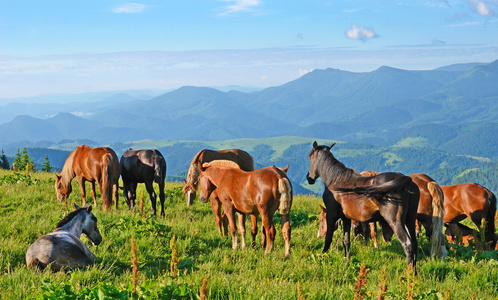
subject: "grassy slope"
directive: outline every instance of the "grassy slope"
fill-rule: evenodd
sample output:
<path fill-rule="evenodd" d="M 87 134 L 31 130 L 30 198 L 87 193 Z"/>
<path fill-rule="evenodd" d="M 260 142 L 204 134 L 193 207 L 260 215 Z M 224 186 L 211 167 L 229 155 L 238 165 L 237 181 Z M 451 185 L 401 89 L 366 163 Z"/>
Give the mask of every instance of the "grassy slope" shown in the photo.
<path fill-rule="evenodd" d="M 184 287 L 188 298 L 197 299 L 203 279 L 208 275 L 207 289 L 208 299 L 298 299 L 298 285 L 306 299 L 353 299 L 360 265 L 365 264 L 370 270 L 365 288 L 367 293 L 365 299 L 377 299 L 380 273 L 385 270 L 388 294 L 388 299 L 406 299 L 407 293 L 405 258 L 399 243 L 395 240 L 390 244 L 380 243 L 379 249 L 365 246 L 358 240 L 352 241 L 352 257 L 349 261 L 343 257 L 343 247 L 337 233 L 330 250 L 327 254 L 320 253 L 324 242 L 316 238 L 317 222 L 313 217 L 319 212 L 320 198 L 299 196 L 294 198 L 293 209 L 292 254 L 289 259 L 284 259 L 280 228 L 277 224 L 276 250 L 270 255 L 264 255 L 261 248 L 232 251 L 230 239 L 219 238 L 209 205 L 196 201 L 192 207 L 187 208 L 178 190 L 179 184 L 167 183 L 166 218 L 148 219 L 146 225 L 139 213 L 129 212 L 121 196 L 120 210 L 103 213 L 98 207 L 94 212 L 99 220 L 99 226 L 104 239 L 98 247 L 92 246 L 83 238 L 91 250 L 103 259 L 87 270 L 79 270 L 56 274 L 26 270 L 24 258 L 26 248 L 40 236 L 53 230 L 56 224 L 66 213 L 63 204 L 57 203 L 53 186 L 52 174 L 38 173 L 31 176 L 39 182 L 29 185 L 22 182 L 17 184 L 0 183 L 0 288 L 0 299 L 42 298 L 43 286 L 48 284 L 52 295 L 65 284 L 70 292 L 78 294 L 106 283 L 120 290 L 130 291 L 133 278 L 131 266 L 130 240 L 133 236 L 137 245 L 139 271 L 138 280 L 142 293 L 149 292 L 151 299 L 160 292 L 165 293 L 169 288 Z M 453 252 L 446 262 L 435 261 L 427 258 L 429 244 L 422 238 L 419 253 L 419 275 L 415 279 L 415 296 L 426 300 L 430 295 L 439 296 L 450 295 L 448 299 L 495 299 L 498 295 L 498 262 L 494 259 L 484 259 Z M 174 234 L 177 239 L 180 274 L 177 278 L 171 277 L 169 272 L 171 255 L 170 240 Z M 77 182 L 73 181 L 73 193 L 69 200 L 80 203 Z M 150 203 L 146 195 L 145 209 L 150 212 Z M 0 178 L 12 172 L 0 171 Z M 144 193 L 144 187 L 140 184 L 138 194 Z"/>

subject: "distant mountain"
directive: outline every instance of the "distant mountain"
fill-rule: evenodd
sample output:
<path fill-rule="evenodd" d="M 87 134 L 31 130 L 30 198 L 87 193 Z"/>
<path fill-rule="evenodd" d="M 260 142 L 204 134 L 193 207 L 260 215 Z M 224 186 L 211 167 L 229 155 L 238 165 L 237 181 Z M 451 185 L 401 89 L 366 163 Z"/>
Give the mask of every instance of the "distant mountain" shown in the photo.
<path fill-rule="evenodd" d="M 280 136 L 301 136 L 340 139 L 345 141 L 386 145 L 420 143 L 434 148 L 461 153 L 461 149 L 468 149 L 469 153 L 495 157 L 493 142 L 495 135 L 492 131 L 498 120 L 498 61 L 485 64 L 466 64 L 454 65 L 426 71 L 403 70 L 384 66 L 370 72 L 357 73 L 334 69 L 316 70 L 286 84 L 248 93 L 234 90 L 226 92 L 211 88 L 188 86 L 148 99 L 127 95 L 109 95 L 89 103 L 50 105 L 35 104 L 24 108 L 28 115 L 0 125 L 0 148 L 21 141 L 57 141 L 61 139 L 87 139 L 99 144 L 108 144 L 146 139 L 173 140 L 221 140 L 243 138 L 260 138 Z"/>

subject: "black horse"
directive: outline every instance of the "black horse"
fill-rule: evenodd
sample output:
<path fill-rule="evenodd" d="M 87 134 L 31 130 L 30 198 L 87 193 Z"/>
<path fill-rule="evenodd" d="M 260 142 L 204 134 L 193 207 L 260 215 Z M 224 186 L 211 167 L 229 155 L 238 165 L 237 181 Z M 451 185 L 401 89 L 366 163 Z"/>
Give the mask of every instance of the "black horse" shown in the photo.
<path fill-rule="evenodd" d="M 419 199 L 419 188 L 410 178 L 399 173 L 382 173 L 375 176 L 362 176 L 352 169 L 347 168 L 333 156 L 330 150 L 334 144 L 327 146 L 320 146 L 314 141 L 313 148 L 309 153 L 310 167 L 306 178 L 311 185 L 320 176 L 326 187 L 331 193 L 327 193 L 327 197 L 323 197 L 327 212 L 326 216 L 327 228 L 333 230 L 327 230 L 323 252 L 329 249 L 335 229 L 334 225 L 338 219 L 342 219 L 344 232 L 343 241 L 346 257 L 349 257 L 351 220 L 362 222 L 381 221 L 386 222 L 393 231 L 402 245 L 407 258 L 407 263 L 415 268 L 417 257 L 417 243 L 415 231 L 415 224 Z"/>
<path fill-rule="evenodd" d="M 131 149 L 122 154 L 120 161 L 120 170 L 123 181 L 123 195 L 128 205 L 132 210 L 135 206 L 137 183 L 145 183 L 146 188 L 150 196 L 153 214 L 156 215 L 156 202 L 157 196 L 153 187 L 153 182 L 158 183 L 159 187 L 161 207 L 161 216 L 164 216 L 164 204 L 165 196 L 164 192 L 166 172 L 166 161 L 160 152 L 156 149 L 136 150 Z"/>

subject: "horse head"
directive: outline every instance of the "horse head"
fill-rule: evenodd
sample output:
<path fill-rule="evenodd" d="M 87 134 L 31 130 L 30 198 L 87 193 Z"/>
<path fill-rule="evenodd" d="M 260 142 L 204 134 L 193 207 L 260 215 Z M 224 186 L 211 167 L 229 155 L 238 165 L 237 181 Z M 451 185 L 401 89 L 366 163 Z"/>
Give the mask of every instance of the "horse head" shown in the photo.
<path fill-rule="evenodd" d="M 324 145 L 319 146 L 317 142 L 315 141 L 314 141 L 312 150 L 310 152 L 308 156 L 309 160 L 310 158 L 310 163 L 309 170 L 306 176 L 307 179 L 309 184 L 314 184 L 317 178 L 319 177 L 318 170 L 320 164 L 319 161 L 319 157 L 320 153 L 324 151 L 329 151 L 330 153 L 330 149 L 336 144 L 334 143 L 328 146 Z"/>
<path fill-rule="evenodd" d="M 211 194 L 216 188 L 216 187 L 211 181 L 208 176 L 207 176 L 205 171 L 210 167 L 208 166 L 203 166 L 199 161 L 198 166 L 200 171 L 201 171 L 198 182 L 199 184 L 199 200 L 203 203 L 207 203 L 208 200 Z"/>
<path fill-rule="evenodd" d="M 326 212 L 326 208 L 321 205 L 320 204 L 321 211 L 319 217 L 319 226 L 317 238 L 324 238 L 327 232 Z"/>
<path fill-rule="evenodd" d="M 93 213 L 92 212 L 92 206 L 90 206 L 85 209 L 81 212 L 85 214 L 85 218 L 82 225 L 82 234 L 84 234 L 94 245 L 98 245 L 101 243 L 102 239 L 99 229 L 97 226 L 97 219 Z M 77 207 L 76 204 L 75 207 Z"/>
<path fill-rule="evenodd" d="M 182 189 L 183 193 L 184 192 L 186 199 L 187 207 L 193 204 L 193 202 L 196 197 L 196 191 L 195 184 L 193 183 L 188 183 L 185 179 L 183 180 L 184 186 Z"/>
<path fill-rule="evenodd" d="M 57 197 L 58 202 L 66 201 L 72 191 L 72 187 L 71 184 L 65 185 L 62 180 L 62 176 L 57 174 L 55 174 L 56 177 L 55 186 Z"/>

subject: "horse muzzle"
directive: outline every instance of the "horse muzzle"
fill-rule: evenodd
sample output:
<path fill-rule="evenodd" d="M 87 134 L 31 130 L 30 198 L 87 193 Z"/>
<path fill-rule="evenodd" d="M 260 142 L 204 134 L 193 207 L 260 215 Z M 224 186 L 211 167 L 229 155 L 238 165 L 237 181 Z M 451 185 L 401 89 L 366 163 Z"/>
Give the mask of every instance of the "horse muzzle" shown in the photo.
<path fill-rule="evenodd" d="M 316 178 L 311 178 L 309 174 L 309 171 L 306 176 L 307 180 L 309 184 L 314 184 L 316 182 Z"/>

